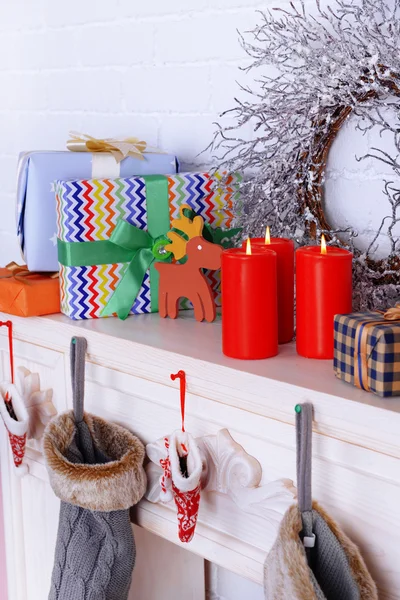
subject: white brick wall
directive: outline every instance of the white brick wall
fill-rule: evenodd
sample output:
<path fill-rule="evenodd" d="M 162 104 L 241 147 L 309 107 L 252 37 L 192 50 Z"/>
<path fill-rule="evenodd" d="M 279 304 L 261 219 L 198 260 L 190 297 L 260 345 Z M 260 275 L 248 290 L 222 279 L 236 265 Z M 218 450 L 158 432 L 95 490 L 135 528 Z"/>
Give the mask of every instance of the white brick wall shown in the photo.
<path fill-rule="evenodd" d="M 136 134 L 179 155 L 185 168 L 211 161 L 208 153 L 198 155 L 210 142 L 218 113 L 232 106 L 233 97 L 238 95 L 236 80 L 245 82 L 251 79 L 237 69 L 247 61 L 238 41 L 237 28 L 244 32 L 257 21 L 256 10 L 266 5 L 256 0 L 72 0 L 4 0 L 0 5 L 0 203 L 2 218 L 0 222 L 0 265 L 19 257 L 14 231 L 14 177 L 17 153 L 24 149 L 62 149 L 69 129 L 82 130 L 95 135 Z M 379 165 L 355 163 L 353 155 L 367 145 L 350 127 L 340 135 L 331 152 L 327 191 L 327 211 L 331 222 L 357 226 L 361 230 L 360 243 L 365 245 L 384 212 L 384 203 L 380 202 L 382 171 Z M 371 135 L 368 141 L 371 146 L 377 138 Z M 274 0 L 282 5 L 287 0 Z"/>
<path fill-rule="evenodd" d="M 20 257 L 14 233 L 14 186 L 17 155 L 20 150 L 39 149 L 63 149 L 69 129 L 101 136 L 129 134 L 143 136 L 149 143 L 176 152 L 185 168 L 210 162 L 208 153 L 197 156 L 210 142 L 218 112 L 231 107 L 234 95 L 239 96 L 235 80 L 250 81 L 237 67 L 246 64 L 246 58 L 238 42 L 237 28 L 244 32 L 257 21 L 256 9 L 265 8 L 267 3 L 248 0 L 0 0 L 0 266 Z M 331 152 L 328 207 L 331 220 L 347 221 L 367 231 L 373 227 L 379 210 L 378 202 L 380 171 L 376 166 L 356 164 L 350 157 L 364 142 L 358 138 L 349 144 L 354 132 L 350 126 L 340 137 Z M 261 588 L 242 581 L 222 570 L 210 570 L 210 599 L 215 600 L 262 600 Z M 275 0 L 282 5 L 287 0 Z"/>

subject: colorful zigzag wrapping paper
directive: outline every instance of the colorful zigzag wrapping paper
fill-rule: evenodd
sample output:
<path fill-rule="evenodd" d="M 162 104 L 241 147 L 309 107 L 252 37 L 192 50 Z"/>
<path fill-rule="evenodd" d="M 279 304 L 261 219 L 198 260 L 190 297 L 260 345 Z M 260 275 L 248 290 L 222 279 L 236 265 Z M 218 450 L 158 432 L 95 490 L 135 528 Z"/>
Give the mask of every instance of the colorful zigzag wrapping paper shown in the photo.
<path fill-rule="evenodd" d="M 148 214 L 146 196 L 146 178 L 142 177 L 70 181 L 56 182 L 58 238 L 62 242 L 92 242 L 109 240 L 119 220 L 124 220 L 138 228 L 148 230 Z M 207 173 L 184 173 L 175 175 L 165 176 L 168 183 L 166 197 L 160 200 L 168 205 L 169 222 L 179 217 L 179 207 L 186 203 L 212 227 L 230 228 L 233 220 L 233 202 L 238 193 L 239 175 L 231 176 L 219 186 L 222 176 L 214 173 L 213 178 Z M 130 263 L 115 263 L 113 264 L 93 264 L 89 266 L 66 266 L 60 263 L 61 303 L 61 311 L 72 319 L 99 318 Z M 151 293 L 150 270 L 145 273 L 141 288 L 131 309 L 132 315 L 153 312 Z M 208 276 L 218 301 L 220 293 L 220 272 L 209 272 Z M 184 301 L 183 306 L 187 307 L 188 303 Z"/>

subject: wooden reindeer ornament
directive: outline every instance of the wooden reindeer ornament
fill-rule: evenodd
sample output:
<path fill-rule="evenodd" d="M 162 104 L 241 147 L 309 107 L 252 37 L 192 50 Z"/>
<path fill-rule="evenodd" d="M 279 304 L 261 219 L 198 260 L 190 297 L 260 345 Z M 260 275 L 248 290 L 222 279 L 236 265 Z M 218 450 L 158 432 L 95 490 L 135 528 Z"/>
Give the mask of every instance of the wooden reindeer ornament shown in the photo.
<path fill-rule="evenodd" d="M 205 240 L 203 236 L 204 219 L 200 216 L 196 216 L 192 219 L 184 215 L 184 211 L 192 211 L 188 205 L 181 205 L 180 210 L 180 218 L 172 221 L 173 231 L 168 231 L 167 236 L 172 243 L 165 246 L 165 250 L 172 253 L 177 262 L 186 256 L 188 260 L 184 263 L 165 263 L 161 262 L 154 264 L 160 274 L 159 289 L 159 312 L 161 317 L 169 317 L 175 319 L 178 314 L 178 307 L 180 298 L 188 298 L 193 304 L 196 321 L 214 321 L 216 316 L 216 307 L 211 287 L 201 269 L 209 269 L 216 270 L 220 268 L 222 247 Z"/>

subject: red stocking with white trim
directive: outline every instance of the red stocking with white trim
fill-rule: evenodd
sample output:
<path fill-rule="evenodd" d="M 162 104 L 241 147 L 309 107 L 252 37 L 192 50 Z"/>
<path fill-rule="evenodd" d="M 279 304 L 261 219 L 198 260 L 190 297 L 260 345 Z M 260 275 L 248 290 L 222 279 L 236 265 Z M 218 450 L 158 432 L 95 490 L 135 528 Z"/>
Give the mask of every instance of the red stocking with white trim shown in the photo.
<path fill-rule="evenodd" d="M 156 442 L 147 445 L 146 450 L 149 459 L 156 465 L 162 467 L 162 474 L 160 478 L 161 492 L 158 498 L 163 502 L 168 502 L 174 499 L 177 509 L 179 539 L 183 542 L 190 542 L 194 535 L 199 509 L 201 486 L 201 478 L 203 466 L 200 452 L 192 435 L 186 432 L 184 423 L 185 417 L 186 373 L 182 370 L 170 376 L 173 381 L 179 378 L 180 382 L 180 396 L 182 428 Z"/>
<path fill-rule="evenodd" d="M 178 523 L 179 537 L 182 542 L 190 542 L 193 538 L 197 521 L 199 509 L 201 485 L 202 461 L 197 445 L 193 437 L 186 432 L 175 431 L 170 438 L 169 456 L 171 473 L 173 495 L 178 512 Z"/>
<path fill-rule="evenodd" d="M 14 463 L 16 469 L 16 473 L 21 476 L 27 473 L 27 466 L 23 464 L 29 420 L 29 416 L 22 398 L 14 384 L 14 369 L 13 348 L 12 325 L 12 321 L 0 322 L 0 327 L 4 326 L 8 327 L 9 351 L 11 378 L 11 383 L 6 383 L 0 384 L 0 413 L 8 434 Z"/>
<path fill-rule="evenodd" d="M 17 475 L 24 475 L 27 471 L 27 467 L 23 462 L 25 451 L 29 417 L 22 398 L 16 388 L 13 384 L 0 384 L 0 413 L 7 431 L 10 443 L 14 463 Z"/>
<path fill-rule="evenodd" d="M 177 509 L 179 539 L 183 542 L 190 542 L 194 535 L 199 510 L 201 486 L 201 478 L 203 465 L 200 453 L 193 436 L 189 433 L 178 430 L 154 443 L 148 444 L 145 451 L 152 462 L 159 465 L 162 469 L 160 480 L 161 493 L 159 499 L 165 503 L 174 499 Z"/>

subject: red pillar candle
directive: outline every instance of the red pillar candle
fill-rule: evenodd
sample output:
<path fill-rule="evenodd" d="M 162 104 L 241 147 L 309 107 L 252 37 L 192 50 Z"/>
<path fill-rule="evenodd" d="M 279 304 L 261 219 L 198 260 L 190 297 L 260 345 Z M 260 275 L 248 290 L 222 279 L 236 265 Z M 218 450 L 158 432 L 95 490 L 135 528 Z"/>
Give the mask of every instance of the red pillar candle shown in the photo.
<path fill-rule="evenodd" d="M 244 248 L 226 249 L 222 254 L 221 274 L 222 278 L 222 330 L 223 350 L 224 354 L 232 358 L 245 359 L 263 359 L 274 356 L 278 353 L 277 294 L 277 257 L 274 251 L 261 248 L 252 248 L 249 255 Z"/>
<path fill-rule="evenodd" d="M 334 354 L 334 316 L 338 314 L 349 313 L 352 309 L 352 253 L 347 250 L 330 246 L 326 247 L 323 239 L 320 246 L 310 246 L 299 248 L 296 252 L 296 340 L 298 354 L 307 358 L 332 359 Z"/>
<path fill-rule="evenodd" d="M 294 331 L 294 242 L 287 238 L 271 238 L 269 228 L 267 229 L 265 238 L 251 238 L 252 247 L 263 247 L 273 250 L 277 255 L 277 282 L 278 304 L 278 339 L 280 344 L 289 342 L 293 339 Z"/>

